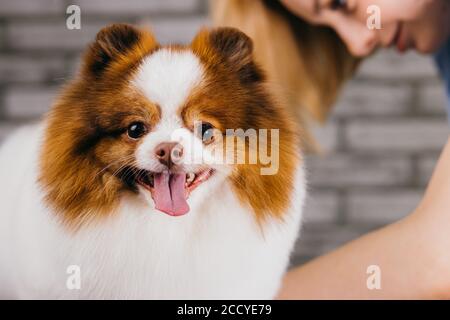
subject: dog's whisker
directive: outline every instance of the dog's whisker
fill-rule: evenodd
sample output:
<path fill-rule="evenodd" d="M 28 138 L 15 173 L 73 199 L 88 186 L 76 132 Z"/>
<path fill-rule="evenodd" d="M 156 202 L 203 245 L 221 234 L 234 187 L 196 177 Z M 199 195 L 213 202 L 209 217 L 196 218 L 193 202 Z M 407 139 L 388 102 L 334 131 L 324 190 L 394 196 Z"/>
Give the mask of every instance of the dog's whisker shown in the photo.
<path fill-rule="evenodd" d="M 119 162 L 125 161 L 134 157 L 134 155 L 128 155 L 123 157 L 122 157 L 116 160 L 104 167 L 98 172 L 96 174 L 94 177 L 94 178 L 102 173 L 112 166 L 118 163 Z"/>

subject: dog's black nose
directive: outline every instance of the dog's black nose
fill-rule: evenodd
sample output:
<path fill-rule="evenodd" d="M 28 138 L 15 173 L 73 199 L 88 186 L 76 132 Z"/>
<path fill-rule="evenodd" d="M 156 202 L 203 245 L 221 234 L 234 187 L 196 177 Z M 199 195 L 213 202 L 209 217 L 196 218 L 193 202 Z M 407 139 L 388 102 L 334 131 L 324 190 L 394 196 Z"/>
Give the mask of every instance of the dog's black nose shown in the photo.
<path fill-rule="evenodd" d="M 179 143 L 175 142 L 162 142 L 156 146 L 155 151 L 155 155 L 158 160 L 169 168 L 178 163 L 181 159 L 183 155 L 183 147 Z"/>

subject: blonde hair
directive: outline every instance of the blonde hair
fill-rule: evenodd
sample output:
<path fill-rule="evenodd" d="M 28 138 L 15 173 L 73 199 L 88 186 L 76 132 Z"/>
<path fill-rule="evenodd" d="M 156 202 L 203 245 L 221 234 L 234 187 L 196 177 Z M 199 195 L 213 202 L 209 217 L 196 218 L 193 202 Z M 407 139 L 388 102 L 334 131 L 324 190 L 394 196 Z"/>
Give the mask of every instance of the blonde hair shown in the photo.
<path fill-rule="evenodd" d="M 213 0 L 211 4 L 213 23 L 217 26 L 229 26 L 238 28 L 251 37 L 254 43 L 256 61 L 265 69 L 269 79 L 275 86 L 286 102 L 291 112 L 303 122 L 313 119 L 319 122 L 325 121 L 336 99 L 339 90 L 344 82 L 354 73 L 358 60 L 350 55 L 346 47 L 337 35 L 331 28 L 311 25 L 299 18 L 283 7 L 279 1 L 263 0 Z M 314 142 L 309 140 L 310 147 L 314 148 Z"/>

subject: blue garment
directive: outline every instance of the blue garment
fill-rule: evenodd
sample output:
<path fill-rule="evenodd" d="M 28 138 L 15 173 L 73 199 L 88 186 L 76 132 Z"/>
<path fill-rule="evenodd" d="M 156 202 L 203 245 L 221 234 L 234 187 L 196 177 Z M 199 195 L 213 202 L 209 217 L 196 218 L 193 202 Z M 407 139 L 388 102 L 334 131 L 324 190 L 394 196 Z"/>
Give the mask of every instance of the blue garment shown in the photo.
<path fill-rule="evenodd" d="M 442 46 L 436 54 L 435 57 L 436 62 L 438 66 L 446 87 L 447 95 L 448 98 L 447 109 L 450 121 L 450 39 L 448 39 L 446 43 Z"/>

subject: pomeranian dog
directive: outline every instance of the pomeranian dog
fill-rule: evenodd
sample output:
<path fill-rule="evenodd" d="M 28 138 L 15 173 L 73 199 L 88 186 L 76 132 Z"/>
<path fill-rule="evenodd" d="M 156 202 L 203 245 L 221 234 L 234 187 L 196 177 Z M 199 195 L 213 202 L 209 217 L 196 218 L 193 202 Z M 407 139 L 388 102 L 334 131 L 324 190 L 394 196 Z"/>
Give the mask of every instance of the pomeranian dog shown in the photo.
<path fill-rule="evenodd" d="M 245 34 L 231 27 L 200 31 L 189 45 L 160 46 L 150 31 L 124 24 L 115 24 L 101 30 L 85 53 L 79 74 L 62 92 L 43 121 L 20 129 L 6 140 L 0 151 L 0 294 L 1 298 L 117 299 L 269 299 L 276 295 L 299 229 L 305 186 L 297 129 L 269 89 L 263 72 L 253 59 L 252 42 Z M 256 145 L 250 140 L 259 137 Z M 243 158 L 236 157 L 246 150 Z"/>

